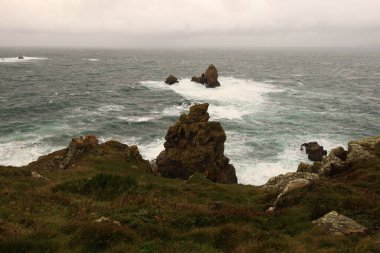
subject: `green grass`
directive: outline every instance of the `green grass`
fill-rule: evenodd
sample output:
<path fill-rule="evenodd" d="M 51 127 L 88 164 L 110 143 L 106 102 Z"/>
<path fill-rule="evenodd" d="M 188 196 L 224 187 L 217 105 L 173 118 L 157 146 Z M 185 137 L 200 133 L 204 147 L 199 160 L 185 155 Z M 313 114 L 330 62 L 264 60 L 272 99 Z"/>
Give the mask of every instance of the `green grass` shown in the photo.
<path fill-rule="evenodd" d="M 176 179 L 170 179 L 154 176 L 146 172 L 146 163 L 127 159 L 118 153 L 110 151 L 106 154 L 89 156 L 74 167 L 66 170 L 37 169 L 38 173 L 49 178 L 48 181 L 31 178 L 29 168 L 16 169 L 8 168 L 0 168 L 0 252 L 177 252 L 379 252 L 380 238 L 380 158 L 354 166 L 352 171 L 334 176 L 332 179 L 322 179 L 303 189 L 292 192 L 283 197 L 274 213 L 269 214 L 264 211 L 275 201 L 277 193 L 265 192 L 254 186 L 216 184 L 207 180 L 198 175 L 188 182 Z M 333 210 L 351 217 L 368 228 L 368 233 L 358 236 L 332 236 L 314 227 L 310 222 Z M 110 218 L 111 222 L 97 223 L 93 221 L 103 216 Z M 119 225 L 111 221 L 119 221 Z"/>

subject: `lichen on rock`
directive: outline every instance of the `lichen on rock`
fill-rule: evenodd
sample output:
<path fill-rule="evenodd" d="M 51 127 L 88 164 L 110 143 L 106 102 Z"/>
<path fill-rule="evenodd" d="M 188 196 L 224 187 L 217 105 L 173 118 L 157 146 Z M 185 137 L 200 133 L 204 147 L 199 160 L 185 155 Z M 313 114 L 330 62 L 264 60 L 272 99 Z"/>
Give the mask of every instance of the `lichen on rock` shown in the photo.
<path fill-rule="evenodd" d="M 358 223 L 354 220 L 343 215 L 339 214 L 335 211 L 331 211 L 331 212 L 316 220 L 311 223 L 313 223 L 318 226 L 324 229 L 330 233 L 337 235 L 347 235 L 357 233 L 364 233 L 366 230 L 366 228 Z"/>

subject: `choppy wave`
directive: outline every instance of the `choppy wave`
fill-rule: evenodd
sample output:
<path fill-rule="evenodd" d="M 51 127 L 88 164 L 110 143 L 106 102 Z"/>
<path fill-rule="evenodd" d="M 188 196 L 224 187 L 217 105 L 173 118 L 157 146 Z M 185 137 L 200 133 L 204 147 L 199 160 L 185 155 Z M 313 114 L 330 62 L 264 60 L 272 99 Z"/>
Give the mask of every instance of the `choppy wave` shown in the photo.
<path fill-rule="evenodd" d="M 157 116 L 153 116 L 153 115 L 151 116 L 120 116 L 116 117 L 120 120 L 121 120 L 129 122 L 146 122 L 151 121 L 157 119 Z"/>
<path fill-rule="evenodd" d="M 81 60 L 86 60 L 91 62 L 95 62 L 99 61 L 99 59 L 93 58 L 84 58 Z"/>
<path fill-rule="evenodd" d="M 163 145 L 165 141 L 164 137 L 159 139 L 155 139 L 153 142 L 149 143 L 140 143 L 138 144 L 140 152 L 144 159 L 146 159 L 150 160 L 154 159 L 158 156 L 160 152 L 164 150 L 164 146 Z"/>
<path fill-rule="evenodd" d="M 201 85 L 190 81 L 190 78 L 179 80 L 178 84 L 168 85 L 160 81 L 145 81 L 141 83 L 149 88 L 160 89 L 168 89 L 190 100 L 194 103 L 207 102 L 211 105 L 209 109 L 210 116 L 216 119 L 228 119 L 233 120 L 240 119 L 244 116 L 255 112 L 265 100 L 266 94 L 273 92 L 283 92 L 272 84 L 256 82 L 248 79 L 242 79 L 231 77 L 220 77 L 219 80 L 222 86 L 212 89 L 208 89 Z M 179 106 L 172 106 L 163 110 L 163 114 L 168 115 L 177 115 L 189 108 L 186 104 Z"/>
<path fill-rule="evenodd" d="M 297 168 L 300 162 L 311 163 L 304 152 L 300 150 L 300 145 L 306 141 L 311 140 L 317 140 L 328 152 L 333 148 L 340 146 L 347 146 L 338 141 L 325 138 L 321 138 L 317 136 L 295 136 L 292 140 L 286 139 L 283 140 L 282 152 L 277 153 L 273 150 L 273 154 L 268 154 L 270 158 L 264 158 L 255 154 L 256 149 L 247 144 L 253 139 L 256 139 L 258 143 L 262 143 L 263 140 L 257 140 L 258 137 L 249 136 L 236 132 L 227 132 L 226 155 L 231 158 L 231 163 L 235 166 L 239 183 L 246 184 L 261 185 L 267 182 L 271 177 L 289 172 L 294 172 Z"/>
<path fill-rule="evenodd" d="M 19 59 L 18 57 L 7 57 L 5 58 L 0 58 L 0 63 L 22 63 L 34 61 L 47 60 L 48 60 L 48 58 L 42 57 L 23 57 L 23 59 Z"/>
<path fill-rule="evenodd" d="M 98 111 L 103 112 L 116 112 L 125 110 L 125 107 L 121 105 L 115 105 L 109 104 L 111 105 L 107 105 L 101 106 L 102 107 L 98 108 Z"/>

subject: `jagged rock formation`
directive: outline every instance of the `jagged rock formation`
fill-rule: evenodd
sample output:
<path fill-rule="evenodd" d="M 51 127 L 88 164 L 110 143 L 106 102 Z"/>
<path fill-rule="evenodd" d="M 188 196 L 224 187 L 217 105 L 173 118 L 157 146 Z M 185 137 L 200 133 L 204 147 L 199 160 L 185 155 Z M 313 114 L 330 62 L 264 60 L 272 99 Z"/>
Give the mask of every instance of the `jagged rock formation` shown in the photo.
<path fill-rule="evenodd" d="M 306 154 L 308 154 L 308 159 L 315 162 L 320 161 L 322 161 L 323 156 L 327 155 L 327 151 L 323 149 L 323 146 L 321 146 L 316 142 L 308 142 L 310 143 L 305 143 L 301 145 L 301 149 L 302 151 L 304 146 L 306 150 Z"/>
<path fill-rule="evenodd" d="M 348 143 L 348 152 L 342 147 L 338 147 L 331 150 L 328 156 L 323 157 L 322 162 L 317 162 L 310 164 L 301 163 L 298 168 L 297 172 L 305 172 L 316 173 L 322 176 L 330 176 L 346 171 L 350 169 L 358 163 L 364 162 L 373 158 L 380 155 L 380 136 L 376 136 L 374 137 L 370 137 L 354 141 Z"/>
<path fill-rule="evenodd" d="M 165 150 L 160 153 L 156 160 L 157 171 L 160 175 L 165 177 L 187 179 L 192 175 L 197 172 L 204 174 L 211 181 L 223 183 L 237 183 L 237 179 L 235 169 L 229 162 L 228 158 L 224 156 L 224 143 L 226 139 L 226 135 L 220 123 L 218 122 L 209 121 L 209 115 L 207 111 L 209 105 L 207 104 L 198 104 L 191 107 L 189 114 L 182 114 L 177 122 L 170 127 L 165 137 L 166 141 L 164 145 Z"/>
<path fill-rule="evenodd" d="M 192 77 L 191 81 L 203 84 L 208 88 L 214 88 L 220 86 L 220 84 L 218 80 L 218 72 L 216 68 L 212 63 L 201 76 L 202 77 L 195 77 L 197 76 Z"/>
<path fill-rule="evenodd" d="M 178 81 L 176 77 L 172 75 L 170 75 L 166 78 L 165 83 L 171 85 L 175 83 L 178 83 Z"/>
<path fill-rule="evenodd" d="M 207 88 L 212 88 L 220 86 L 220 84 L 218 80 L 218 74 L 217 70 L 215 66 L 211 64 L 207 69 L 205 73 L 206 79 L 206 84 L 205 84 Z"/>
<path fill-rule="evenodd" d="M 143 166 L 148 172 L 149 166 L 149 162 L 143 159 L 137 146 L 133 145 L 129 146 L 113 140 L 100 144 L 95 135 L 88 135 L 84 137 L 73 138 L 66 149 L 60 150 L 47 155 L 39 157 L 37 161 L 33 162 L 28 165 L 29 168 L 64 169 L 67 169 L 73 167 L 87 156 L 92 155 L 106 156 L 107 154 L 114 153 L 127 160 L 132 160 L 144 164 Z"/>
<path fill-rule="evenodd" d="M 335 211 L 331 211 L 331 212 L 325 215 L 317 220 L 313 221 L 314 224 L 321 227 L 327 231 L 335 235 L 347 235 L 355 233 L 364 233 L 366 230 L 366 228 L 350 218 L 347 217 L 343 215 L 339 214 Z"/>
<path fill-rule="evenodd" d="M 61 169 L 65 169 L 71 165 L 84 154 L 87 153 L 95 153 L 97 148 L 98 142 L 97 138 L 93 135 L 87 135 L 84 139 L 82 136 L 78 138 L 73 138 L 68 147 L 66 150 L 66 152 L 63 157 L 58 159 L 58 168 Z"/>

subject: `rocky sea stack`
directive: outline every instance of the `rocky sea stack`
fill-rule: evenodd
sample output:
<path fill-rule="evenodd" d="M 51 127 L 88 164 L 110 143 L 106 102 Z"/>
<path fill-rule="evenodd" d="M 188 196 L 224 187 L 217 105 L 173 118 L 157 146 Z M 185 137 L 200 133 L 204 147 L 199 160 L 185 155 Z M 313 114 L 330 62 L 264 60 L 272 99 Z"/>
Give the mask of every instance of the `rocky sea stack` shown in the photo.
<path fill-rule="evenodd" d="M 191 81 L 199 83 L 204 84 L 206 88 L 214 88 L 220 86 L 220 84 L 218 80 L 218 72 L 216 68 L 213 64 L 210 64 L 209 66 L 203 74 L 199 77 L 196 76 L 192 77 Z"/>
<path fill-rule="evenodd" d="M 209 121 L 209 115 L 207 111 L 209 105 L 206 103 L 192 106 L 188 114 L 182 114 L 176 123 L 170 127 L 165 137 L 166 141 L 164 145 L 165 150 L 160 153 L 156 160 L 157 172 L 164 177 L 187 179 L 192 175 L 197 172 L 204 174 L 206 178 L 214 182 L 225 183 L 237 183 L 237 179 L 234 166 L 229 164 L 229 160 L 224 154 L 224 143 L 226 140 L 226 135 L 220 123 L 219 122 Z"/>

